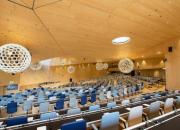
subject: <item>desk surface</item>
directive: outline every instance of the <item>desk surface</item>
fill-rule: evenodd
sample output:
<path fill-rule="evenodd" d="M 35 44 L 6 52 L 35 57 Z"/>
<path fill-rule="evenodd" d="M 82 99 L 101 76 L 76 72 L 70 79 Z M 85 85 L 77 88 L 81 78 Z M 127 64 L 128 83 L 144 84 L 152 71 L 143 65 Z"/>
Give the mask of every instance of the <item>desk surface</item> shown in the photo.
<path fill-rule="evenodd" d="M 179 115 L 173 118 L 168 120 L 169 121 L 165 121 L 161 123 L 160 123 L 157 125 L 147 130 L 180 130 L 180 115 Z"/>

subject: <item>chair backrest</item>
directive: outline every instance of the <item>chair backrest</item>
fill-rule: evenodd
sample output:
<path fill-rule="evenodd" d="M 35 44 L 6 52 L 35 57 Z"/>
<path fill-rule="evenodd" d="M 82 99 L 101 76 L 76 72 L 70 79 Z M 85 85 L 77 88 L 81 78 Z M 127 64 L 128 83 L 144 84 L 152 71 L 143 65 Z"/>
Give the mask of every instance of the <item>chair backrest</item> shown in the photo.
<path fill-rule="evenodd" d="M 43 102 L 45 103 L 40 103 L 39 110 L 40 113 L 43 113 L 48 112 L 49 108 L 49 102 Z"/>
<path fill-rule="evenodd" d="M 124 107 L 125 106 L 130 104 L 130 100 L 128 99 L 123 100 L 121 103 Z"/>
<path fill-rule="evenodd" d="M 112 92 L 113 97 L 118 97 L 118 91 L 117 90 L 113 90 L 113 94 Z"/>
<path fill-rule="evenodd" d="M 38 103 L 42 103 L 46 101 L 45 100 L 44 97 L 38 97 Z"/>
<path fill-rule="evenodd" d="M 151 99 L 151 96 L 150 95 L 146 95 L 142 97 L 144 98 L 142 99 L 146 100 Z"/>
<path fill-rule="evenodd" d="M 100 92 L 99 97 L 100 100 L 105 100 L 105 97 L 104 92 Z"/>
<path fill-rule="evenodd" d="M 134 107 L 130 109 L 130 112 L 128 118 L 128 126 L 131 126 L 142 122 L 142 117 L 143 107 L 141 106 L 136 106 L 138 107 Z"/>
<path fill-rule="evenodd" d="M 120 116 L 119 112 L 113 112 L 111 113 L 106 113 L 102 116 L 101 123 L 101 127 L 100 125 L 101 130 L 119 130 L 119 114 Z"/>
<path fill-rule="evenodd" d="M 7 113 L 10 114 L 17 112 L 17 102 L 10 102 L 12 103 L 8 103 L 7 106 Z"/>
<path fill-rule="evenodd" d="M 156 101 L 152 103 L 151 103 L 149 107 L 149 111 L 150 113 L 155 112 L 159 112 L 160 106 L 160 101 Z"/>
<path fill-rule="evenodd" d="M 80 89 L 78 93 L 78 96 L 82 96 L 83 94 L 83 89 Z"/>
<path fill-rule="evenodd" d="M 176 96 L 177 98 L 176 103 L 179 104 L 180 104 L 180 96 Z"/>
<path fill-rule="evenodd" d="M 26 102 L 25 100 L 23 107 L 24 111 L 29 111 L 32 107 L 32 100 L 27 100 Z"/>
<path fill-rule="evenodd" d="M 174 99 L 172 98 L 167 98 L 164 104 L 164 109 L 165 113 L 169 112 L 173 110 L 173 103 Z"/>
<path fill-rule="evenodd" d="M 17 125 L 24 124 L 28 123 L 27 118 L 26 116 L 19 116 L 21 117 L 11 118 L 7 119 L 7 123 L 6 121 L 7 124 L 7 127 Z"/>
<path fill-rule="evenodd" d="M 72 108 L 78 107 L 77 106 L 77 99 L 75 97 L 71 97 L 73 98 L 70 98 L 69 102 L 69 106 Z"/>
<path fill-rule="evenodd" d="M 74 109 L 70 109 L 67 111 L 67 115 L 69 115 L 80 114 L 81 113 L 81 109 L 79 108 L 72 108 Z"/>
<path fill-rule="evenodd" d="M 90 98 L 91 103 L 95 102 L 96 100 L 96 94 L 94 93 L 91 94 L 91 100 Z"/>
<path fill-rule="evenodd" d="M 87 102 L 87 96 L 86 95 L 82 95 L 81 98 L 81 105 L 85 105 Z"/>
<path fill-rule="evenodd" d="M 175 90 L 174 92 L 175 94 L 179 94 L 179 90 Z"/>
<path fill-rule="evenodd" d="M 64 99 L 61 99 L 57 100 L 55 107 L 56 110 L 64 109 Z"/>
<path fill-rule="evenodd" d="M 157 92 L 154 96 L 155 98 L 160 97 L 162 96 L 158 93 Z"/>
<path fill-rule="evenodd" d="M 111 102 L 107 104 L 107 108 L 111 109 L 115 107 L 116 107 L 116 102 Z"/>
<path fill-rule="evenodd" d="M 100 110 L 100 105 L 94 105 L 89 107 L 89 111 L 95 111 Z"/>
<path fill-rule="evenodd" d="M 32 100 L 33 101 L 35 97 L 34 95 L 30 95 L 27 99 L 28 100 Z"/>
<path fill-rule="evenodd" d="M 164 107 L 172 107 L 173 105 L 173 100 L 175 99 L 171 98 L 167 98 L 164 105 L 166 106 Z"/>
<path fill-rule="evenodd" d="M 47 120 L 55 118 L 57 118 L 57 113 L 55 112 L 50 112 L 48 113 L 44 113 L 40 115 L 40 120 Z"/>
<path fill-rule="evenodd" d="M 160 105 L 161 105 L 160 101 L 156 101 L 152 103 L 151 103 L 149 107 L 148 106 L 148 111 L 146 113 L 149 119 L 155 118 L 155 117 L 159 116 Z"/>
<path fill-rule="evenodd" d="M 111 93 L 111 91 L 108 91 L 107 93 L 107 97 L 108 99 L 112 98 Z"/>
<path fill-rule="evenodd" d="M 127 89 L 128 93 L 131 93 L 132 91 L 132 87 L 128 87 Z"/>
<path fill-rule="evenodd" d="M 127 95 L 127 87 L 125 87 L 124 90 L 124 95 Z"/>
<path fill-rule="evenodd" d="M 86 130 L 86 121 L 82 120 L 80 121 L 76 121 L 64 124 L 59 128 L 62 130 Z"/>

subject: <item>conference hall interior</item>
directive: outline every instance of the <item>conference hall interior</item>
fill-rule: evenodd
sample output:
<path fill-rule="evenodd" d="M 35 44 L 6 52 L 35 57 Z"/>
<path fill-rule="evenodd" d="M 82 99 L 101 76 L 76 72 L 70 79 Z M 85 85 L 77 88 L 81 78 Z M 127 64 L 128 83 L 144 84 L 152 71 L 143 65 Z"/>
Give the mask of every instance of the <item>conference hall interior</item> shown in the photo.
<path fill-rule="evenodd" d="M 180 130 L 180 39 L 180 0 L 0 0 L 0 130 Z"/>

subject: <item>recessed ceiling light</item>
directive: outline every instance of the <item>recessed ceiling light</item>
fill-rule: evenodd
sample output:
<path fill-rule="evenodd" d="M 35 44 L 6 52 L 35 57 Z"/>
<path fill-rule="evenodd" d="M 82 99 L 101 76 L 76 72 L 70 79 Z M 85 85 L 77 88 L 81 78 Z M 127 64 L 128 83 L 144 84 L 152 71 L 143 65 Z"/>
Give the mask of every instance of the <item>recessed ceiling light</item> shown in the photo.
<path fill-rule="evenodd" d="M 120 44 L 124 44 L 128 42 L 129 42 L 130 38 L 131 37 L 119 37 L 114 39 L 113 38 L 112 43 L 116 45 Z"/>
<path fill-rule="evenodd" d="M 160 51 L 158 51 L 157 54 L 162 54 L 162 52 Z"/>

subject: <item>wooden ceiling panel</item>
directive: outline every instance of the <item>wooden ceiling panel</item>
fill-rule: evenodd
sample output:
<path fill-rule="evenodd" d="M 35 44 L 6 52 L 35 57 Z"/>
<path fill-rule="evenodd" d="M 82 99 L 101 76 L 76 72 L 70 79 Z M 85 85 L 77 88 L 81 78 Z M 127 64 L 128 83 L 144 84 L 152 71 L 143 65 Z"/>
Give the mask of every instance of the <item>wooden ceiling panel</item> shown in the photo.
<path fill-rule="evenodd" d="M 46 49 L 50 49 L 53 56 L 63 55 L 63 52 L 56 44 L 53 39 L 49 36 L 49 34 L 42 25 L 31 10 L 25 8 L 15 4 L 9 2 L 5 0 L 1 2 L 0 7 L 0 12 L 2 13 L 0 16 L 0 28 L 1 26 L 0 33 L 0 43 L 1 45 L 7 43 L 18 43 L 23 45 L 29 49 L 33 56 L 33 60 L 36 61 L 42 59 L 50 58 L 52 56 L 47 55 L 46 51 L 48 50 Z"/>
<path fill-rule="evenodd" d="M 82 62 L 82 57 L 86 57 L 87 61 L 94 62 L 98 60 L 117 60 L 123 57 L 137 58 L 143 55 L 160 57 L 155 53 L 158 51 L 164 52 L 168 42 L 177 39 L 180 35 L 180 18 L 179 14 L 180 10 L 180 0 L 167 0 L 166 2 L 163 0 L 135 0 L 137 1 L 131 0 L 35 0 L 34 9 L 29 9 L 7 1 L 8 0 L 2 0 L 0 7 L 1 14 L 0 15 L 0 24 L 1 28 L 0 33 L 0 43 L 2 44 L 10 42 L 17 42 L 21 43 L 29 48 L 33 54 L 34 59 L 39 60 L 56 57 L 62 57 L 76 59 L 75 61 Z M 112 39 L 120 36 L 127 36 L 131 37 L 131 40 L 128 44 L 116 46 L 111 43 Z M 33 0 L 14 0 L 15 2 L 29 6 L 33 5 Z"/>
<path fill-rule="evenodd" d="M 31 8 L 32 8 L 34 3 L 36 0 L 19 0 L 22 2 L 27 6 Z"/>
<path fill-rule="evenodd" d="M 71 6 L 71 1 L 73 0 L 36 0 L 35 3 L 35 8 L 37 9 L 38 8 L 45 7 L 50 5 L 59 4 L 62 6 L 66 6 L 67 7 Z"/>

